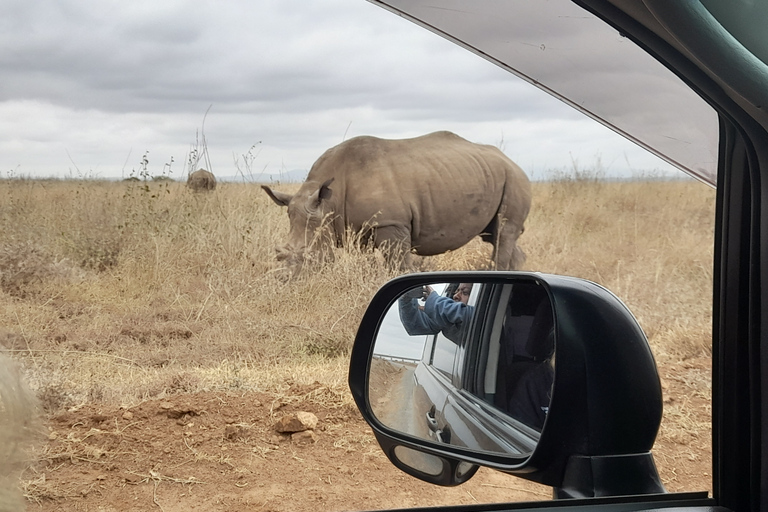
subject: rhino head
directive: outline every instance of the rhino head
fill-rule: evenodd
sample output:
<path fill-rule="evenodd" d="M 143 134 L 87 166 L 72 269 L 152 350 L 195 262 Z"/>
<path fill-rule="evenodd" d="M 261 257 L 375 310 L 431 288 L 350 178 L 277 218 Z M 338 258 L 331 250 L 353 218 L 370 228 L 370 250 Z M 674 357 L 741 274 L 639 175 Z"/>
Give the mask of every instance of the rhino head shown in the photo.
<path fill-rule="evenodd" d="M 276 247 L 277 259 L 283 262 L 294 272 L 299 272 L 307 259 L 316 259 L 322 261 L 332 256 L 331 248 L 333 237 L 331 222 L 334 213 L 332 205 L 329 201 L 333 192 L 329 186 L 335 179 L 331 178 L 318 186 L 316 182 L 309 181 L 304 183 L 297 193 L 292 195 L 276 191 L 265 185 L 261 186 L 274 202 L 280 206 L 287 206 L 290 226 L 287 244 Z"/>

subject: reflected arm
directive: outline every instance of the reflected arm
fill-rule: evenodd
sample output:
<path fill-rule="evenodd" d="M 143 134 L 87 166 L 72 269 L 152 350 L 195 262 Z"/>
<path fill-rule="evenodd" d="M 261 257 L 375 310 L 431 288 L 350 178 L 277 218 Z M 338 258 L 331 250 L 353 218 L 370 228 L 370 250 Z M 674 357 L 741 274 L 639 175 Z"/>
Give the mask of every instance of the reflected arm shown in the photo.
<path fill-rule="evenodd" d="M 470 316 L 472 312 L 472 308 L 461 302 L 458 302 L 448 297 L 441 296 L 433 291 L 426 300 L 424 311 L 427 317 L 443 328 L 450 326 L 460 326 L 464 320 Z"/>
<path fill-rule="evenodd" d="M 440 327 L 437 325 L 419 308 L 418 299 L 415 298 L 401 297 L 398 301 L 400 319 L 407 333 L 412 336 L 435 334 L 440 331 Z M 437 294 L 433 292 L 432 296 Z"/>

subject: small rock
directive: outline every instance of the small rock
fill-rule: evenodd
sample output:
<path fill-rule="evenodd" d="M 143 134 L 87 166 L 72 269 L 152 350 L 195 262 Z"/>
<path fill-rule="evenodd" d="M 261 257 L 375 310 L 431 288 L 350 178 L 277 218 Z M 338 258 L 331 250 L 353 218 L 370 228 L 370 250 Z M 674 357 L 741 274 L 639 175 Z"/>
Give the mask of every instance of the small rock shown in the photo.
<path fill-rule="evenodd" d="M 245 427 L 238 425 L 226 425 L 224 432 L 224 438 L 228 440 L 237 440 L 235 439 L 246 437 Z"/>
<path fill-rule="evenodd" d="M 123 473 L 122 478 L 125 483 L 134 484 L 135 484 L 141 481 L 143 477 L 130 473 L 125 472 L 127 473 Z"/>
<path fill-rule="evenodd" d="M 122 414 L 122 418 L 125 420 L 129 420 L 133 419 L 134 415 L 132 412 L 128 411 L 127 411 Z"/>
<path fill-rule="evenodd" d="M 201 415 L 201 411 L 195 410 L 188 407 L 179 407 L 169 402 L 163 402 L 159 404 L 161 410 L 160 413 L 166 415 L 170 419 L 182 419 L 186 424 L 188 418 Z"/>
<path fill-rule="evenodd" d="M 299 444 L 309 444 L 317 442 L 317 437 L 315 433 L 311 430 L 307 430 L 299 432 L 293 433 L 291 436 L 291 440 Z"/>
<path fill-rule="evenodd" d="M 294 414 L 289 414 L 281 418 L 274 427 L 277 432 L 287 433 L 300 432 L 316 428 L 318 421 L 317 417 L 313 413 L 301 411 Z"/>

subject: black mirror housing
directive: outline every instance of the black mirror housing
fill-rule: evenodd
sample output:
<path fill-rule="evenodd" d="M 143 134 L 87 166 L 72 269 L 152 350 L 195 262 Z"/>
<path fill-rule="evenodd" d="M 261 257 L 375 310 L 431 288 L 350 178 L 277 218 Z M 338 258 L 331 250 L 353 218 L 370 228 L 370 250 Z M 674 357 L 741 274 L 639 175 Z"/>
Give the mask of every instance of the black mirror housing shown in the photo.
<path fill-rule="evenodd" d="M 590 281 L 563 276 L 520 272 L 436 272 L 403 275 L 385 284 L 373 298 L 361 322 L 351 355 L 349 385 L 357 405 L 390 460 L 399 468 L 419 478 L 441 485 L 455 485 L 467 480 L 475 472 L 466 470 L 466 466 L 482 465 L 554 487 L 556 497 L 583 497 L 665 493 L 650 452 L 659 428 L 662 412 L 661 386 L 654 359 L 644 333 L 626 306 L 610 291 Z M 479 452 L 461 447 L 424 440 L 393 430 L 380 422 L 372 412 L 367 389 L 373 345 L 384 315 L 393 303 L 407 290 L 432 283 L 457 281 L 496 284 L 536 281 L 547 290 L 553 307 L 557 361 L 550 405 L 538 444 L 530 455 L 524 456 Z M 443 460 L 444 471 L 427 475 L 410 467 L 395 455 L 397 445 Z"/>

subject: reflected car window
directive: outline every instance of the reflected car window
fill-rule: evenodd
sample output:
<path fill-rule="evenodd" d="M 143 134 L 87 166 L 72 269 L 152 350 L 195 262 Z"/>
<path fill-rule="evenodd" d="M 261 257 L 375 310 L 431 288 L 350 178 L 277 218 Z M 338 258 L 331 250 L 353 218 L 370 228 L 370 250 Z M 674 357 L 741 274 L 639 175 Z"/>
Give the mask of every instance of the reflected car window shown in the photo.
<path fill-rule="evenodd" d="M 433 356 L 431 360 L 432 365 L 450 378 L 452 374 L 457 348 L 457 343 L 449 339 L 441 333 L 437 335 L 434 348 Z"/>
<path fill-rule="evenodd" d="M 497 374 L 497 391 L 495 404 L 514 418 L 538 430 L 542 429 L 549 407 L 554 376 L 554 358 L 555 346 L 552 307 L 548 296 L 541 286 L 531 285 L 516 285 L 509 302 L 503 334 L 500 343 L 499 370 Z"/>
<path fill-rule="evenodd" d="M 501 303 L 499 309 L 501 314 L 498 319 L 491 315 L 482 321 L 486 324 L 486 332 L 491 332 L 487 350 L 479 350 L 469 364 L 473 367 L 484 369 L 486 375 L 477 375 L 473 382 L 471 378 L 466 382 L 465 390 L 513 418 L 538 431 L 542 429 L 549 407 L 555 371 L 554 366 L 555 341 L 552 305 L 545 289 L 534 281 L 511 285 L 507 290 L 497 290 L 496 295 Z M 497 330 L 492 325 L 496 322 L 500 324 Z"/>

